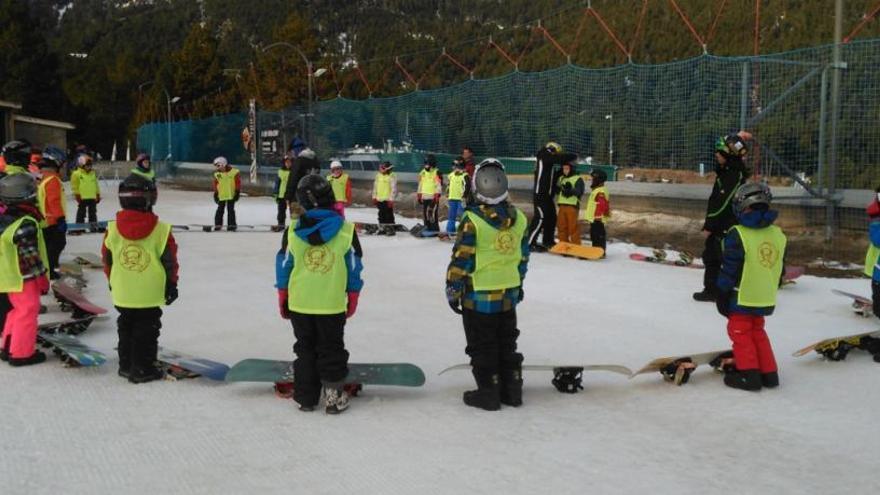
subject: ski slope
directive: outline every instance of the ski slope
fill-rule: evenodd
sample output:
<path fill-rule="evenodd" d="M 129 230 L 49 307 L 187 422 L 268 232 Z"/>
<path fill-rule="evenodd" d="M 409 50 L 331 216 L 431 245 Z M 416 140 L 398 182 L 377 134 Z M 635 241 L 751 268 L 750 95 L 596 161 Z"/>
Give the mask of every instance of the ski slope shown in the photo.
<path fill-rule="evenodd" d="M 346 340 L 352 361 L 409 361 L 423 367 L 428 381 L 422 389 L 367 387 L 342 416 L 298 412 L 292 401 L 277 399 L 267 384 L 226 384 L 200 380 L 133 385 L 116 376 L 115 315 L 94 323 L 81 339 L 111 356 L 99 369 L 64 369 L 53 356 L 43 365 L 17 369 L 0 364 L 0 477 L 4 494 L 64 493 L 201 494 L 236 493 L 435 493 L 803 493 L 876 492 L 880 487 L 875 471 L 880 453 L 875 425 L 880 402 L 880 367 L 865 353 L 854 351 L 845 363 L 824 362 L 815 355 L 794 359 L 790 353 L 820 338 L 877 329 L 878 322 L 853 315 L 848 300 L 829 293 L 832 287 L 869 296 L 868 281 L 803 277 L 780 293 L 778 311 L 766 324 L 780 365 L 781 388 L 752 393 L 727 389 L 719 376 L 702 367 L 681 388 L 665 383 L 657 373 L 629 379 L 610 373 L 585 374 L 585 390 L 575 395 L 560 394 L 550 385 L 550 373 L 526 373 L 523 407 L 490 413 L 463 406 L 460 393 L 473 385 L 469 372 L 436 373 L 448 366 L 467 361 L 461 319 L 446 306 L 443 280 L 452 244 L 403 235 L 363 237 L 365 286 L 356 316 L 347 323 Z M 603 262 L 590 262 L 534 253 L 519 310 L 520 348 L 529 363 L 623 364 L 635 370 L 655 357 L 728 348 L 725 323 L 711 304 L 693 302 L 690 294 L 699 288 L 702 271 L 629 261 L 635 246 L 615 242 Z M 232 364 L 247 357 L 290 359 L 293 340 L 290 324 L 278 318 L 273 265 L 281 234 L 179 232 L 180 299 L 164 313 L 161 343 L 164 347 Z M 163 220 L 177 224 L 212 223 L 214 207 L 209 193 L 162 189 L 156 210 Z M 243 198 L 238 207 L 239 224 L 273 224 L 275 205 L 269 198 Z M 102 272 L 85 268 L 89 283 L 84 293 L 97 304 L 112 307 Z M 69 237 L 66 253 L 99 251 L 100 235 Z M 111 217 L 118 203 L 107 190 L 98 211 L 102 219 Z M 374 209 L 349 210 L 349 218 L 375 222 Z M 41 316 L 43 322 L 63 317 L 54 313 Z"/>

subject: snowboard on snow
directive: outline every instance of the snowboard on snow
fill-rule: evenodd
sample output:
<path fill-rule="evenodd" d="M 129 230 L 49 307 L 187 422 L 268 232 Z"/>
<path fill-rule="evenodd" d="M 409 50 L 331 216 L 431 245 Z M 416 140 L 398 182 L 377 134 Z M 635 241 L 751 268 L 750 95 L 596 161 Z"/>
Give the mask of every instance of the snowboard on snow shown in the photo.
<path fill-rule="evenodd" d="M 54 282 L 51 287 L 53 293 L 56 299 L 59 303 L 63 311 L 71 311 L 74 319 L 82 319 L 91 316 L 101 315 L 107 313 L 107 310 L 94 304 L 87 299 L 78 291 L 74 288 L 64 283 L 58 282 Z"/>
<path fill-rule="evenodd" d="M 158 354 L 158 362 L 165 373 L 167 378 L 176 380 L 203 377 L 216 381 L 224 381 L 226 375 L 230 368 L 226 364 L 194 356 L 164 348 L 160 346 Z"/>
<path fill-rule="evenodd" d="M 405 226 L 401 224 L 369 223 L 367 222 L 354 222 L 355 227 L 359 233 L 363 233 L 367 235 L 393 235 L 398 232 L 409 232 L 409 229 Z"/>
<path fill-rule="evenodd" d="M 831 289 L 832 293 L 852 299 L 852 309 L 858 314 L 865 317 L 873 316 L 873 301 L 869 298 L 836 289 Z"/>
<path fill-rule="evenodd" d="M 596 247 L 579 245 L 563 242 L 557 242 L 549 251 L 550 253 L 569 257 L 574 257 L 587 260 L 597 260 L 601 259 L 605 256 L 605 252 L 602 248 Z"/>
<path fill-rule="evenodd" d="M 633 373 L 630 369 L 624 366 L 603 364 L 598 365 L 586 364 L 542 365 L 530 365 L 526 364 L 521 366 L 522 371 L 548 371 L 553 373 L 554 377 L 551 382 L 560 392 L 569 393 L 575 393 L 584 388 L 582 384 L 582 376 L 584 372 L 597 371 L 605 371 L 620 374 L 629 377 Z M 440 375 L 450 371 L 463 370 L 469 370 L 472 368 L 471 364 L 464 363 L 455 365 L 442 370 L 439 374 Z"/>
<path fill-rule="evenodd" d="M 684 251 L 678 260 L 673 260 L 667 259 L 662 251 L 655 251 L 654 255 L 648 255 L 640 253 L 631 253 L 629 256 L 630 260 L 647 262 L 671 266 L 685 267 L 699 269 L 705 269 L 704 265 L 694 262 L 693 257 Z M 795 283 L 796 279 L 805 274 L 805 266 L 790 265 L 785 267 L 785 272 L 783 276 L 783 285 Z"/>
<path fill-rule="evenodd" d="M 73 335 L 77 335 L 85 331 L 94 320 L 100 317 L 97 315 L 87 315 L 79 318 L 72 318 L 60 321 L 52 322 L 46 322 L 38 324 L 38 331 L 53 333 L 63 333 Z"/>
<path fill-rule="evenodd" d="M 99 255 L 92 253 L 73 253 L 73 260 L 76 264 L 90 268 L 94 268 L 99 269 L 103 268 L 103 261 Z"/>
<path fill-rule="evenodd" d="M 425 376 L 423 372 L 418 366 L 408 363 L 348 363 L 349 373 L 344 382 L 368 385 L 379 385 L 417 387 L 423 385 L 425 381 Z M 232 366 L 226 374 L 225 381 L 230 382 L 252 382 L 293 383 L 294 374 L 291 361 L 260 359 L 245 359 Z"/>
<path fill-rule="evenodd" d="M 37 344 L 50 350 L 58 356 L 64 365 L 70 367 L 90 367 L 103 365 L 107 357 L 101 352 L 90 347 L 83 343 L 68 330 L 63 329 L 71 325 L 77 325 L 83 320 L 69 320 L 61 322 L 42 324 L 38 327 Z"/>
<path fill-rule="evenodd" d="M 632 373 L 630 378 L 647 373 L 659 372 L 665 380 L 680 386 L 687 383 L 693 371 L 700 365 L 707 364 L 717 371 L 723 371 L 733 364 L 733 355 L 730 349 L 702 353 L 673 356 L 654 359 L 638 370 Z"/>
<path fill-rule="evenodd" d="M 793 353 L 793 357 L 801 357 L 813 351 L 832 361 L 840 361 L 845 359 L 850 351 L 854 349 L 858 349 L 867 351 L 874 355 L 874 360 L 880 362 L 880 331 L 873 331 L 853 335 L 832 337 L 818 341 Z"/>
<path fill-rule="evenodd" d="M 109 221 L 98 221 L 100 222 L 82 223 L 71 223 L 67 224 L 67 234 L 76 235 L 90 233 L 103 233 L 106 229 Z"/>
<path fill-rule="evenodd" d="M 80 264 L 73 262 L 61 262 L 58 268 L 58 271 L 62 279 L 71 284 L 78 290 L 80 290 L 88 285 L 83 272 L 82 266 Z"/>

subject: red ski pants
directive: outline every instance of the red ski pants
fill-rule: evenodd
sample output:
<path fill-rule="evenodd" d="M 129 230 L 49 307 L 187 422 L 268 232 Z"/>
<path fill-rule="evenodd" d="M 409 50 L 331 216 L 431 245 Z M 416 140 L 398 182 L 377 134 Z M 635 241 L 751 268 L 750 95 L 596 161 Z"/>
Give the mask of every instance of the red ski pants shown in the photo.
<path fill-rule="evenodd" d="M 732 343 L 735 365 L 738 370 L 759 370 L 763 374 L 777 371 L 777 366 L 772 348 L 768 337 L 764 329 L 765 320 L 763 316 L 751 315 L 738 313 L 729 314 L 727 330 Z"/>
<path fill-rule="evenodd" d="M 2 334 L 2 348 L 8 347 L 9 355 L 13 358 L 28 358 L 34 354 L 37 336 L 38 318 L 40 306 L 40 292 L 39 282 L 36 278 L 23 281 L 22 291 L 6 293 L 12 308 L 7 315 Z"/>

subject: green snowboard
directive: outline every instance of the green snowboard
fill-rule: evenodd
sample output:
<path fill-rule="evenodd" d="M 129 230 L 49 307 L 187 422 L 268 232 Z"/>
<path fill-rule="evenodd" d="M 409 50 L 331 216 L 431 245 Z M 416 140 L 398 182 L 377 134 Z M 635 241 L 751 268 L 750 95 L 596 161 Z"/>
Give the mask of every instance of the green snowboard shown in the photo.
<path fill-rule="evenodd" d="M 356 383 L 361 384 L 417 387 L 423 385 L 425 381 L 425 375 L 419 367 L 408 363 L 348 363 L 349 373 L 345 380 L 348 383 Z M 256 382 L 289 383 L 293 381 L 292 361 L 258 359 L 245 359 L 232 366 L 224 378 L 228 382 Z"/>

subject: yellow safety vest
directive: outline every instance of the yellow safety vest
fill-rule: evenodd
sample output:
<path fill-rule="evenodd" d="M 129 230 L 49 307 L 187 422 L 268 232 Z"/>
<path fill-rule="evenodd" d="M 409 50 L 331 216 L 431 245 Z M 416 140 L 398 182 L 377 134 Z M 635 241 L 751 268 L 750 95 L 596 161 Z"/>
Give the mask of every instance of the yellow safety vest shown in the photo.
<path fill-rule="evenodd" d="M 14 234 L 20 227 L 23 222 L 30 221 L 38 225 L 36 219 L 27 215 L 20 218 L 8 226 L 4 232 L 0 236 L 0 293 L 21 292 L 23 288 L 24 279 L 20 269 L 19 261 L 18 248 L 13 241 Z M 48 258 L 43 234 L 41 229 L 37 227 L 38 248 L 43 265 L 48 268 Z"/>
<path fill-rule="evenodd" d="M 323 315 L 343 313 L 347 308 L 347 290 L 348 274 L 345 258 L 351 248 L 354 230 L 354 224 L 346 221 L 335 237 L 325 244 L 316 246 L 301 240 L 294 232 L 294 224 L 288 228 L 288 251 L 294 256 L 294 266 L 288 284 L 288 309 L 299 313 Z"/>
<path fill-rule="evenodd" d="M 152 168 L 145 172 L 137 168 L 131 170 L 131 174 L 135 174 L 145 178 L 152 181 L 155 181 L 155 172 Z"/>
<path fill-rule="evenodd" d="M 737 296 L 737 305 L 745 307 L 764 307 L 775 306 L 778 288 L 783 268 L 783 261 L 786 245 L 786 238 L 781 229 L 774 225 L 761 229 L 750 228 L 740 225 L 732 227 L 737 230 L 740 236 L 745 254 L 745 258 Z"/>
<path fill-rule="evenodd" d="M 522 257 L 521 243 L 528 223 L 524 214 L 517 209 L 517 217 L 513 226 L 505 231 L 496 228 L 476 214 L 465 214 L 476 227 L 476 247 L 475 251 L 476 263 L 475 268 L 471 276 L 473 288 L 478 291 L 496 290 L 512 288 L 521 286 L 519 267 Z"/>
<path fill-rule="evenodd" d="M 70 175 L 70 181 L 71 189 L 74 195 L 79 195 L 79 177 L 81 173 L 81 168 L 75 168 Z"/>
<path fill-rule="evenodd" d="M 86 200 L 91 200 L 96 199 L 99 193 L 99 186 L 97 176 L 94 170 L 90 171 L 82 170 L 78 169 L 79 173 L 76 177 L 76 190 L 81 199 Z"/>
<path fill-rule="evenodd" d="M 463 198 L 466 182 L 468 175 L 465 173 L 459 173 L 453 172 L 447 175 L 449 184 L 447 200 L 462 200 Z"/>
<path fill-rule="evenodd" d="M 606 200 L 610 202 L 610 196 L 605 186 L 603 185 L 592 190 L 588 199 L 584 215 L 584 219 L 589 222 L 599 220 L 604 223 L 611 215 L 607 212 L 602 218 L 596 219 L 595 214 L 597 206 L 597 202 L 596 200 L 599 194 L 603 194 L 605 196 Z"/>
<path fill-rule="evenodd" d="M 864 274 L 867 276 L 872 278 L 875 267 L 880 260 L 880 249 L 871 242 L 869 242 L 869 246 L 866 255 L 864 267 Z"/>
<path fill-rule="evenodd" d="M 163 306 L 165 302 L 166 273 L 161 261 L 171 230 L 171 225 L 163 222 L 158 222 L 151 233 L 146 238 L 134 240 L 127 239 L 120 234 L 115 221 L 109 221 L 107 227 L 105 245 L 112 255 L 112 264 L 110 274 L 110 281 L 112 301 L 115 306 L 126 308 L 149 308 Z"/>
<path fill-rule="evenodd" d="M 38 205 L 39 210 L 44 217 L 40 222 L 40 227 L 44 228 L 48 227 L 48 223 L 45 217 L 47 209 L 46 200 L 46 189 L 48 182 L 54 179 L 58 181 L 61 192 L 61 210 L 66 218 L 66 203 L 63 184 L 57 175 L 53 175 L 47 177 L 40 181 L 37 191 Z"/>
<path fill-rule="evenodd" d="M 331 184 L 334 194 L 335 200 L 338 202 L 347 202 L 346 193 L 346 189 L 349 179 L 348 174 L 344 173 L 337 178 L 331 174 L 327 176 L 327 181 Z"/>
<path fill-rule="evenodd" d="M 287 186 L 290 174 L 290 170 L 288 169 L 281 168 L 278 170 L 279 186 L 278 192 L 276 198 L 284 198 L 287 188 Z"/>
<path fill-rule="evenodd" d="M 219 201 L 225 201 L 232 200 L 235 195 L 235 179 L 239 174 L 239 170 L 235 168 L 230 169 L 232 170 L 220 172 L 215 172 L 214 177 L 218 182 L 217 190 Z"/>
<path fill-rule="evenodd" d="M 566 197 L 560 192 L 557 196 L 556 200 L 558 205 L 567 205 L 576 206 L 579 202 L 579 196 L 572 196 Z M 571 176 L 560 176 L 557 182 L 557 186 L 561 189 L 565 183 L 570 183 L 573 189 L 580 178 L 576 173 Z M 595 212 L 595 205 L 593 210 Z"/>
<path fill-rule="evenodd" d="M 418 192 L 424 196 L 432 196 L 437 194 L 437 173 L 436 169 L 426 170 L 423 169 L 420 173 L 420 176 L 418 188 Z"/>
<path fill-rule="evenodd" d="M 7 175 L 12 175 L 24 173 L 29 173 L 28 167 L 24 167 L 17 165 L 7 163 L 5 171 Z"/>
<path fill-rule="evenodd" d="M 379 172 L 375 179 L 375 190 L 376 200 L 381 202 L 384 201 L 393 200 L 392 196 L 392 181 L 395 177 L 395 173 L 385 174 Z"/>

